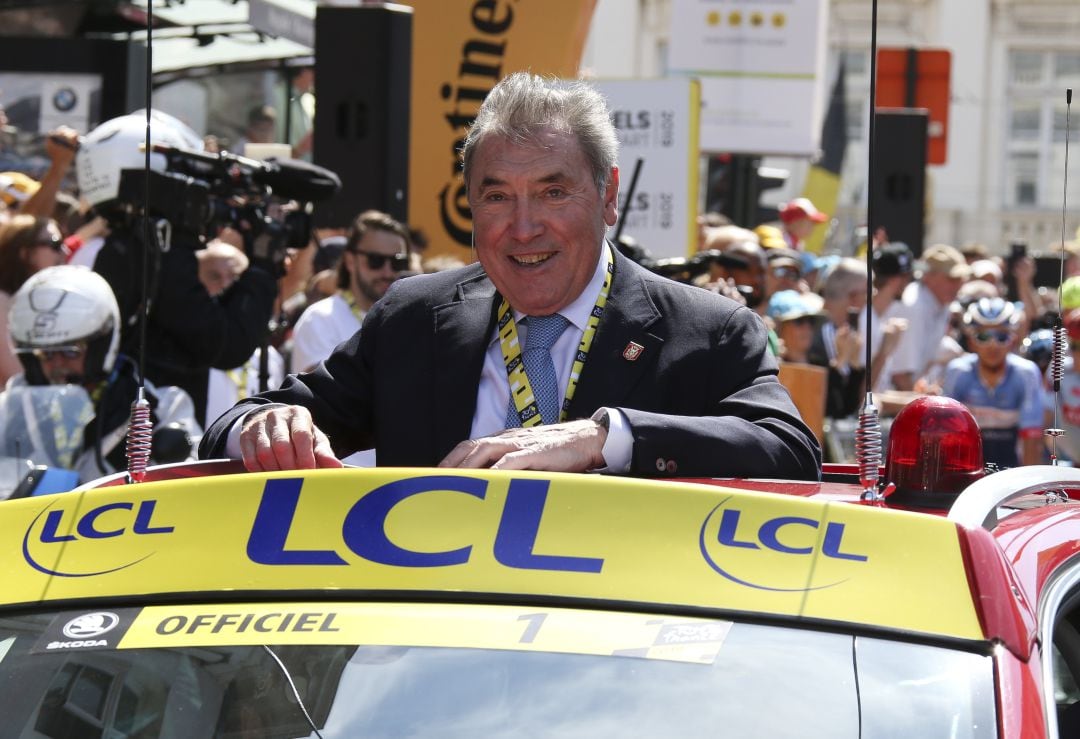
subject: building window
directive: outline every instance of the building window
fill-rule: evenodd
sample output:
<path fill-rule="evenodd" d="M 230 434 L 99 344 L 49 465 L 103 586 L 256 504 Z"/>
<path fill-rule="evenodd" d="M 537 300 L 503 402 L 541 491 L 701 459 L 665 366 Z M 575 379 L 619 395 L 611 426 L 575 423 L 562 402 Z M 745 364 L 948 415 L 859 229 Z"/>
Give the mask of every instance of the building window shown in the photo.
<path fill-rule="evenodd" d="M 1014 205 L 1018 206 L 1033 207 L 1037 205 L 1036 197 L 1038 176 L 1038 157 L 1033 154 L 1012 154 L 1007 161 L 1007 171 L 1006 178 L 1010 201 Z"/>
<path fill-rule="evenodd" d="M 1013 50 L 1008 55 L 1008 88 L 1006 98 L 1006 135 L 1007 153 L 1005 169 L 1004 207 L 1056 210 L 1061 207 L 1065 172 L 1066 111 L 1065 88 L 1080 86 L 1080 52 Z M 1078 111 L 1074 105 L 1070 122 L 1070 146 L 1078 143 Z M 1070 158 L 1078 154 L 1078 149 L 1072 148 Z M 1075 196 L 1070 190 L 1069 198 L 1072 202 Z"/>

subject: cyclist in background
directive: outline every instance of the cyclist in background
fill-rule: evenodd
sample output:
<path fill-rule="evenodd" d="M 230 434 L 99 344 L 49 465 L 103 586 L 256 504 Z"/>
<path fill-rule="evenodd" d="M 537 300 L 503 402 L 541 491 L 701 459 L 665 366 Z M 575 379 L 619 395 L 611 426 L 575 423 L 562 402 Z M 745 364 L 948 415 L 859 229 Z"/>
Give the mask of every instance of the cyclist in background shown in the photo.
<path fill-rule="evenodd" d="M 960 400 L 971 410 L 980 428 L 985 461 L 1001 467 L 1035 464 L 1042 462 L 1042 431 L 1043 415 L 1042 380 L 1038 365 L 1011 352 L 1018 344 L 1018 325 L 1022 315 L 1014 304 L 999 298 L 982 298 L 971 304 L 963 316 L 963 330 L 973 351 L 951 361 L 946 369 L 942 394 Z"/>

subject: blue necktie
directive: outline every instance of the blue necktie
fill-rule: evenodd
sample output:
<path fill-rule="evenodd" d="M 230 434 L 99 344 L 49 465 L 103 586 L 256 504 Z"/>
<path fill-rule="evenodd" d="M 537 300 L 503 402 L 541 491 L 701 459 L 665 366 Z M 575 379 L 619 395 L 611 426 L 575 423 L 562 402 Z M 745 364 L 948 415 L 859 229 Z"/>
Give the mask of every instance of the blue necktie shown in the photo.
<path fill-rule="evenodd" d="M 559 392 L 557 376 L 550 350 L 568 324 L 567 319 L 557 313 L 549 316 L 531 316 L 527 317 L 528 331 L 522 355 L 522 361 L 537 404 L 543 423 L 548 424 L 558 422 L 560 410 L 559 405 Z M 521 426 L 519 415 L 512 397 L 509 404 L 506 422 L 507 429 Z"/>

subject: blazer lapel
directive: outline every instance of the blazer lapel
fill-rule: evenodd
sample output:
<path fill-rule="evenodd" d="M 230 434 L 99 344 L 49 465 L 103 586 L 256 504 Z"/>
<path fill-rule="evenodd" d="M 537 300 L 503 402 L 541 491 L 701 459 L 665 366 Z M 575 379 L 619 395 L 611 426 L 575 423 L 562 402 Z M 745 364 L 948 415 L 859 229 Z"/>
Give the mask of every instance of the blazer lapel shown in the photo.
<path fill-rule="evenodd" d="M 434 412 L 430 422 L 434 424 L 434 435 L 437 453 L 446 454 L 460 441 L 469 437 L 476 405 L 476 395 L 488 341 L 494 330 L 495 313 L 494 306 L 495 288 L 485 276 L 481 276 L 458 284 L 455 300 L 434 309 L 435 355 L 440 363 L 433 371 L 434 397 Z"/>
<path fill-rule="evenodd" d="M 639 268 L 616 251 L 613 282 L 609 297 L 568 413 L 570 419 L 588 417 L 599 406 L 617 406 L 628 397 L 635 386 L 654 370 L 664 340 L 648 330 L 663 318 L 650 298 Z"/>

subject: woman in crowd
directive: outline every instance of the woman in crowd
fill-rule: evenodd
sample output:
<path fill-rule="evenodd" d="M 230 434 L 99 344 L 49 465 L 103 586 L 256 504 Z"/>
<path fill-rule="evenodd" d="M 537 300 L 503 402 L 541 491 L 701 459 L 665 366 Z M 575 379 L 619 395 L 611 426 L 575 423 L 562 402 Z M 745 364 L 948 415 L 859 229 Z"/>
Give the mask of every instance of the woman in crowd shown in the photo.
<path fill-rule="evenodd" d="M 808 355 L 813 339 L 815 326 L 821 313 L 822 299 L 814 293 L 800 293 L 794 290 L 783 290 L 774 294 L 769 301 L 767 314 L 774 322 L 781 344 L 780 359 L 786 362 L 808 363 Z"/>
<path fill-rule="evenodd" d="M 59 227 L 52 219 L 23 214 L 13 216 L 0 227 L 0 386 L 6 383 L 8 378 L 23 371 L 15 353 L 8 329 L 8 317 L 12 296 L 31 275 L 44 268 L 61 264 L 65 261 L 66 254 Z"/>

